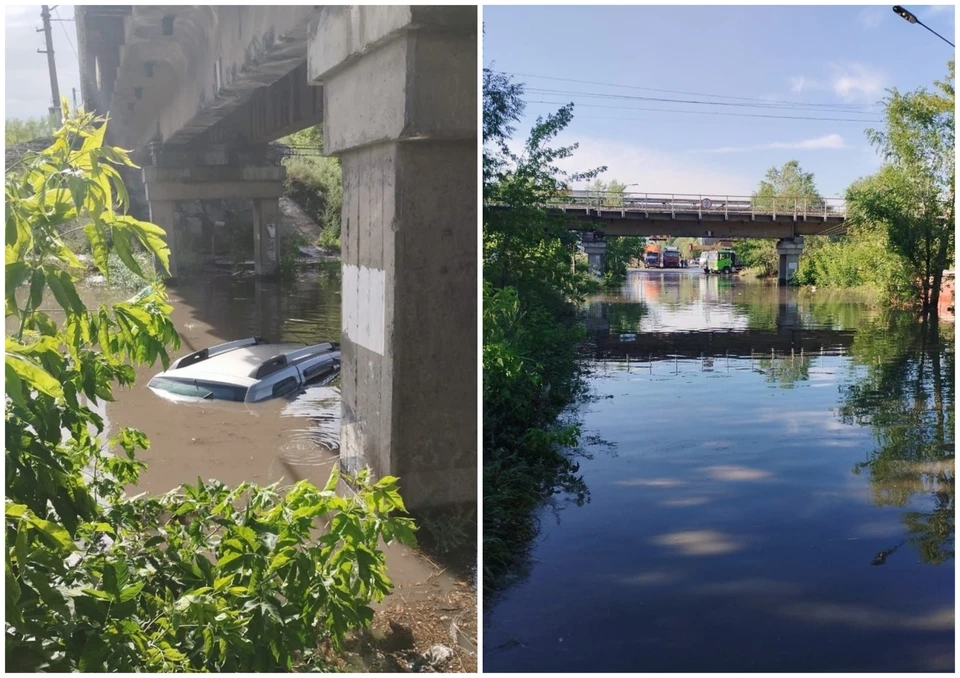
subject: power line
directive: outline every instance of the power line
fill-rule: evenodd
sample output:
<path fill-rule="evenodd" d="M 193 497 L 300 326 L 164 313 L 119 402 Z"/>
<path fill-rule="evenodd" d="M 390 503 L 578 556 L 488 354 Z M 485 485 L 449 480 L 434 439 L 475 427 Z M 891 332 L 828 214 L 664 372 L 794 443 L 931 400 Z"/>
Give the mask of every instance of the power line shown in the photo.
<path fill-rule="evenodd" d="M 696 100 L 638 96 L 591 92 L 582 92 L 536 88 L 529 88 L 525 91 L 536 94 L 549 95 L 570 96 L 601 99 L 629 100 L 715 106 L 757 108 L 767 110 L 803 110 L 817 112 L 836 112 L 852 114 L 864 114 L 865 112 L 842 109 L 821 109 L 803 106 L 788 106 L 777 104 L 765 104 L 734 102 L 719 102 Z"/>
<path fill-rule="evenodd" d="M 65 21 L 59 17 L 59 13 L 55 5 L 54 9 L 54 13 L 55 13 L 63 31 L 72 50 L 79 63 L 79 57 L 77 51 L 74 46 L 62 22 Z"/>
<path fill-rule="evenodd" d="M 676 109 L 651 108 L 575 103 L 575 106 L 580 107 L 615 109 L 634 111 L 665 112 L 712 116 L 724 116 L 779 119 L 802 120 L 865 123 L 882 123 L 882 120 L 878 120 L 801 116 L 791 116 L 769 115 L 754 113 L 735 113 L 711 111 L 696 111 Z M 566 101 L 541 101 L 526 102 L 530 104 L 546 104 L 562 106 L 572 102 Z"/>
<path fill-rule="evenodd" d="M 697 96 L 702 96 L 749 101 L 772 103 L 803 105 L 822 107 L 858 108 L 868 108 L 870 104 L 819 104 L 793 101 L 773 100 L 698 92 L 653 88 L 631 85 L 607 83 L 558 77 L 497 71 L 500 73 L 517 77 L 525 77 L 603 86 L 630 89 Z"/>

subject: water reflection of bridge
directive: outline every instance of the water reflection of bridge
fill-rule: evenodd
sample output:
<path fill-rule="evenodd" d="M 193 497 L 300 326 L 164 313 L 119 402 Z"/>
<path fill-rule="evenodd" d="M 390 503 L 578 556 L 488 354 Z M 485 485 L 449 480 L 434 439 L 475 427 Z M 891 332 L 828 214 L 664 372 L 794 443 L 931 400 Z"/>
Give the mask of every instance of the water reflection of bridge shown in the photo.
<path fill-rule="evenodd" d="M 593 357 L 598 360 L 611 359 L 661 360 L 678 358 L 723 357 L 745 357 L 774 353 L 778 355 L 836 353 L 852 346 L 854 332 L 823 329 L 781 329 L 775 330 L 710 331 L 627 333 L 591 333 L 588 345 Z"/>

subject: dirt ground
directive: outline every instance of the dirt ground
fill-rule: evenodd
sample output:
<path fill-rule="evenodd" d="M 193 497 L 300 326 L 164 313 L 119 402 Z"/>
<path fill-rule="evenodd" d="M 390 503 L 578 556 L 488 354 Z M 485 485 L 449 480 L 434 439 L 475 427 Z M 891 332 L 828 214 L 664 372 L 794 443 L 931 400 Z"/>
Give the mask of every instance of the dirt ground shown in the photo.
<path fill-rule="evenodd" d="M 398 584 L 396 588 L 376 610 L 371 628 L 350 638 L 339 654 L 328 650 L 326 658 L 343 671 L 381 672 L 417 672 L 474 673 L 478 669 L 477 648 L 477 593 L 473 583 L 453 576 L 419 552 L 411 551 L 404 555 L 433 570 L 425 579 Z"/>

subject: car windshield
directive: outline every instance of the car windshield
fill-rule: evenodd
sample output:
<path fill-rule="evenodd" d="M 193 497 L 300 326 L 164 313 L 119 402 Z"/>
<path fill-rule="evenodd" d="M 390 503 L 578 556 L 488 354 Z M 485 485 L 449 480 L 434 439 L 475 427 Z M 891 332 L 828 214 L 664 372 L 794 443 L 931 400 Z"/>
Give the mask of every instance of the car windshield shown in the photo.
<path fill-rule="evenodd" d="M 180 398 L 224 400 L 241 402 L 245 400 L 247 391 L 246 387 L 193 380 L 183 380 L 164 377 L 156 377 L 148 383 L 149 388 Z"/>

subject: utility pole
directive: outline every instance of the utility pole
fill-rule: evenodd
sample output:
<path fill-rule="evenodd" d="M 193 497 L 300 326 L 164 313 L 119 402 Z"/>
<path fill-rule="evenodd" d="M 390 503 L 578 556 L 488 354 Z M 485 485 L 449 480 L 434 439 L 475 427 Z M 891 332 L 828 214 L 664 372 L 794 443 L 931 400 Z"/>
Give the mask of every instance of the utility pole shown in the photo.
<path fill-rule="evenodd" d="M 62 122 L 62 115 L 60 98 L 54 54 L 50 15 L 50 7 L 46 5 L 42 5 L 41 15 L 43 22 L 43 27 L 35 32 L 44 32 L 45 36 L 46 50 L 37 50 L 38 53 L 45 53 L 47 56 L 51 87 L 53 105 L 50 110 L 51 117 L 55 118 L 54 122 L 58 127 Z"/>

